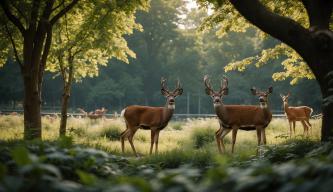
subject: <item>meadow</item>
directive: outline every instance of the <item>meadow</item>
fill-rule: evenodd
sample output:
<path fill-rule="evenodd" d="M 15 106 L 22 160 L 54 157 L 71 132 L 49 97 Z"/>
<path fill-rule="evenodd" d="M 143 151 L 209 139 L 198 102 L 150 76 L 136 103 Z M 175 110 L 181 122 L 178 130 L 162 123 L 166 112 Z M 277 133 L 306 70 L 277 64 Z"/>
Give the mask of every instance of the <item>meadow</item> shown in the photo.
<path fill-rule="evenodd" d="M 257 141 L 255 132 L 239 131 L 237 137 L 235 154 L 231 154 L 230 135 L 225 138 L 227 153 L 222 155 L 218 153 L 214 134 L 218 127 L 217 119 L 213 118 L 201 119 L 189 119 L 181 121 L 173 121 L 160 133 L 159 154 L 148 155 L 150 144 L 150 131 L 139 130 L 134 138 L 134 143 L 141 157 L 136 159 L 127 141 L 125 154 L 121 154 L 120 147 L 119 135 L 125 128 L 124 122 L 121 118 L 92 120 L 79 118 L 70 118 L 68 124 L 68 137 L 58 138 L 58 130 L 59 122 L 51 118 L 43 117 L 43 141 L 23 141 L 23 116 L 0 116 L 0 191 L 43 191 L 47 189 L 53 191 L 201 191 L 330 191 L 329 184 L 333 175 L 333 143 L 320 143 L 320 119 L 311 120 L 313 127 L 311 135 L 307 137 L 303 136 L 303 127 L 297 122 L 296 135 L 289 137 L 289 126 L 286 119 L 274 119 L 266 129 L 268 145 L 261 148 L 262 153 L 256 156 Z"/>
<path fill-rule="evenodd" d="M 173 150 L 191 151 L 196 150 L 205 151 L 214 154 L 218 154 L 215 138 L 215 132 L 219 127 L 217 118 L 204 118 L 202 119 L 186 119 L 182 121 L 171 121 L 167 127 L 160 132 L 159 147 L 159 153 L 167 153 Z M 86 118 L 74 118 L 69 118 L 67 127 L 68 135 L 72 137 L 75 144 L 80 144 L 104 150 L 114 154 L 120 154 L 121 151 L 119 138 L 121 132 L 125 130 L 125 124 L 123 118 L 101 119 L 93 120 Z M 0 140 L 15 140 L 23 138 L 23 116 L 0 116 Z M 287 120 L 283 118 L 273 119 L 266 129 L 267 145 L 276 145 L 289 139 L 289 125 Z M 257 144 L 256 131 L 245 131 L 239 130 L 237 136 L 236 142 L 235 155 L 249 156 L 255 154 Z M 53 141 L 58 139 L 59 120 L 45 117 L 41 119 L 43 123 L 42 134 L 43 141 Z M 142 156 L 147 156 L 149 152 L 150 142 L 150 130 L 138 130 L 134 138 L 134 144 L 138 152 Z M 319 141 L 320 135 L 321 120 L 311 120 L 312 126 L 312 132 L 308 138 L 315 141 Z M 304 138 L 302 125 L 298 122 L 296 125 L 296 134 L 291 138 Z M 225 141 L 227 152 L 230 156 L 231 147 L 230 143 L 231 139 L 231 132 L 226 136 Z M 125 143 L 125 156 L 133 156 L 132 150 L 127 140 Z"/>

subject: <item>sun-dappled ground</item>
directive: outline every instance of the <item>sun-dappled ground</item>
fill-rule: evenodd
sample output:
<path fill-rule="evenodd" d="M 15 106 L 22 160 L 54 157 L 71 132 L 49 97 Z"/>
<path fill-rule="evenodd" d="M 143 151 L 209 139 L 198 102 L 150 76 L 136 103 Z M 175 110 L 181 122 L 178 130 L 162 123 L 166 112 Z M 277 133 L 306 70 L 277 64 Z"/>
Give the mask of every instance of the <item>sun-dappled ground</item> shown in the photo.
<path fill-rule="evenodd" d="M 167 127 L 160 132 L 159 147 L 159 152 L 162 153 L 174 150 L 191 151 L 196 150 L 207 151 L 212 154 L 217 153 L 217 149 L 215 139 L 215 131 L 218 130 L 219 125 L 216 118 L 206 118 L 204 119 L 189 119 L 181 121 L 171 121 Z M 121 152 L 119 137 L 121 132 L 125 130 L 125 124 L 122 118 L 92 120 L 81 118 L 70 118 L 68 119 L 67 134 L 73 137 L 74 143 L 78 144 L 82 144 L 117 154 Z M 0 140 L 14 140 L 23 138 L 23 116 L 0 116 Z M 266 128 L 267 144 L 272 145 L 278 144 L 289 139 L 289 125 L 287 120 L 283 118 L 273 119 L 269 126 Z M 245 131 L 239 130 L 237 136 L 235 154 L 247 155 L 246 156 L 255 154 L 257 145 L 256 131 Z M 58 137 L 59 119 L 44 117 L 42 119 L 43 124 L 42 135 L 43 140 L 56 140 Z M 150 130 L 138 130 L 134 138 L 134 144 L 138 152 L 142 156 L 147 155 L 150 147 Z M 320 140 L 320 132 L 321 120 L 311 120 L 312 125 L 312 130 L 309 138 L 312 140 Z M 300 122 L 296 122 L 296 134 L 291 138 L 303 138 L 303 128 Z M 230 141 L 232 136 L 230 132 L 225 139 L 227 153 L 230 154 L 231 148 Z M 127 140 L 125 144 L 126 155 L 129 156 L 133 155 L 132 150 Z"/>

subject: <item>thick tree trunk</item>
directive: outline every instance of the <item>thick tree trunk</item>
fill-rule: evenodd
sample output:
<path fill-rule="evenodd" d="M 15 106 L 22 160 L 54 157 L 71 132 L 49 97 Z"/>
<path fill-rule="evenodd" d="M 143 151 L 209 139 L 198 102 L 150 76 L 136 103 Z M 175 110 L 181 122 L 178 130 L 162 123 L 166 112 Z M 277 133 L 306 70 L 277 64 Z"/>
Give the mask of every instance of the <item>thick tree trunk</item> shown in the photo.
<path fill-rule="evenodd" d="M 31 77 L 30 76 L 24 78 L 24 87 L 25 91 L 24 100 L 24 138 L 25 140 L 40 139 L 42 134 L 41 127 L 41 110 L 40 91 L 35 87 L 37 87 L 36 82 L 33 82 Z"/>
<path fill-rule="evenodd" d="M 69 89 L 65 87 L 64 89 L 64 93 L 62 97 L 61 115 L 61 119 L 59 133 L 60 136 L 65 136 L 66 134 L 67 118 L 68 105 L 70 96 Z"/>

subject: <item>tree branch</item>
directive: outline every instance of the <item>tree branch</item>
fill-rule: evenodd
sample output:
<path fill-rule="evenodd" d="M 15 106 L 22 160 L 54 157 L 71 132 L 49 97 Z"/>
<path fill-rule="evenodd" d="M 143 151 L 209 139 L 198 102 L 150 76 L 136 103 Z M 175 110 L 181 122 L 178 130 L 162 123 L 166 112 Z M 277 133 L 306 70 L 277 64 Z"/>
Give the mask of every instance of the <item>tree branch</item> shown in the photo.
<path fill-rule="evenodd" d="M 52 12 L 59 8 L 60 6 L 64 5 L 65 1 L 66 0 L 62 0 L 59 4 L 60 5 L 58 5 L 52 9 Z"/>
<path fill-rule="evenodd" d="M 10 10 L 9 5 L 8 7 L 8 2 L 5 0 L 1 0 L 0 2 L 1 6 L 3 9 L 6 15 L 11 22 L 18 28 L 22 35 L 23 34 L 25 33 L 25 29 L 19 19 L 15 16 L 14 16 Z"/>
<path fill-rule="evenodd" d="M 44 48 L 40 63 L 41 67 L 40 66 L 39 81 L 40 82 L 42 81 L 42 79 L 44 72 L 46 64 L 47 59 L 51 45 L 52 39 L 52 28 L 49 24 L 47 27 L 47 35 L 46 40 L 44 46 Z"/>
<path fill-rule="evenodd" d="M 310 0 L 302 0 L 302 2 L 308 14 L 311 28 L 325 29 L 329 29 L 329 25 L 332 13 L 333 5 L 333 1 L 331 0 L 314 0 L 316 1 Z"/>
<path fill-rule="evenodd" d="M 22 70 L 23 66 L 22 62 L 21 62 L 19 57 L 18 54 L 15 43 L 11 34 L 8 28 L 7 24 L 6 22 L 5 27 L 6 31 L 10 39 L 11 43 L 13 47 L 15 57 L 17 61 L 17 62 L 21 68 Z"/>
<path fill-rule="evenodd" d="M 308 38 L 308 30 L 303 27 L 298 23 L 293 20 L 286 17 L 281 16 L 270 11 L 258 0 L 229 0 L 234 6 L 246 19 L 259 28 L 263 31 L 280 40 L 287 44 L 293 48 L 298 52 L 304 53 L 306 48 L 304 40 Z"/>
<path fill-rule="evenodd" d="M 50 20 L 50 24 L 53 25 L 54 25 L 54 23 L 58 21 L 62 16 L 75 6 L 78 2 L 78 0 L 72 0 L 72 2 L 67 6 L 63 9 Z"/>
<path fill-rule="evenodd" d="M 26 15 L 24 15 L 22 11 L 19 7 L 14 5 L 14 2 L 12 5 L 20 15 L 24 18 L 27 23 L 28 23 L 28 19 Z"/>
<path fill-rule="evenodd" d="M 35 31 L 37 24 L 38 12 L 40 5 L 40 0 L 34 0 L 32 6 L 30 19 L 29 28 L 30 29 L 34 31 Z"/>

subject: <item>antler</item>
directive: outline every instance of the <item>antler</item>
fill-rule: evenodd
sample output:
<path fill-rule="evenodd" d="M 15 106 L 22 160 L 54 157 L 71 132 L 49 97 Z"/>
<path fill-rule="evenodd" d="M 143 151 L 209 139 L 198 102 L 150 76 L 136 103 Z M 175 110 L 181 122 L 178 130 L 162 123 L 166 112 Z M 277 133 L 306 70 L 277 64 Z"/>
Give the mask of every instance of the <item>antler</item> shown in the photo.
<path fill-rule="evenodd" d="M 225 76 L 224 75 L 222 80 L 221 78 L 220 92 L 224 92 L 223 91 L 228 89 L 228 78 Z"/>
<path fill-rule="evenodd" d="M 182 94 L 183 90 L 180 83 L 179 79 L 178 78 L 175 90 L 173 92 L 174 95 L 177 96 Z"/>
<path fill-rule="evenodd" d="M 204 82 L 206 87 L 207 90 L 208 88 L 208 90 L 213 92 L 212 85 L 211 87 L 210 81 L 207 74 L 206 76 L 205 74 L 204 78 Z"/>
<path fill-rule="evenodd" d="M 166 85 L 166 79 L 163 77 L 161 77 L 161 84 L 162 90 L 163 90 L 169 93 L 169 92 Z"/>

